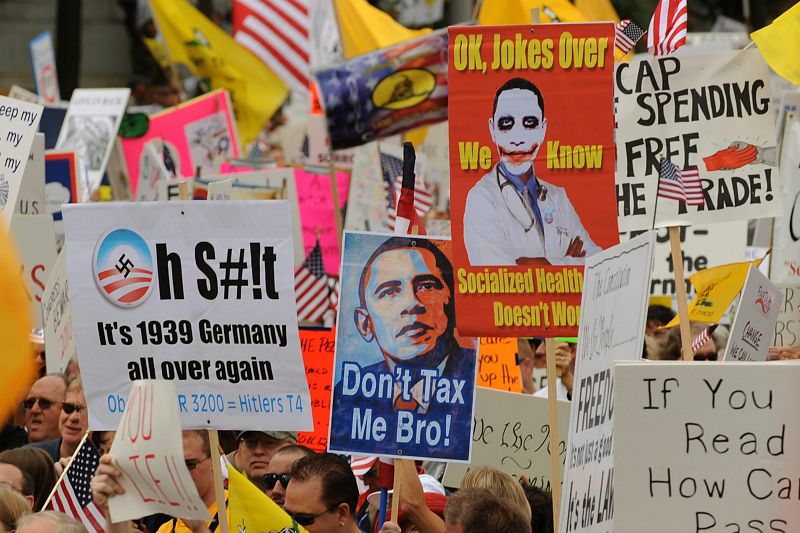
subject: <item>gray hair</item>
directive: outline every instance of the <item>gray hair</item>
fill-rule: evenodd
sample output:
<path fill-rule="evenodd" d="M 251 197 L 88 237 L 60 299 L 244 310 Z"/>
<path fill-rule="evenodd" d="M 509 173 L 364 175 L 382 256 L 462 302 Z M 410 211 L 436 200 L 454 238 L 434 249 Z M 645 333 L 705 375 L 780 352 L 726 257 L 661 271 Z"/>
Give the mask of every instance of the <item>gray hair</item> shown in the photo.
<path fill-rule="evenodd" d="M 43 519 L 51 521 L 58 525 L 57 533 L 88 533 L 87 529 L 78 521 L 62 513 L 48 510 L 22 516 L 17 523 L 17 532 L 22 532 L 23 527 L 30 526 L 33 532 L 35 526 L 32 524 L 38 519 Z"/>

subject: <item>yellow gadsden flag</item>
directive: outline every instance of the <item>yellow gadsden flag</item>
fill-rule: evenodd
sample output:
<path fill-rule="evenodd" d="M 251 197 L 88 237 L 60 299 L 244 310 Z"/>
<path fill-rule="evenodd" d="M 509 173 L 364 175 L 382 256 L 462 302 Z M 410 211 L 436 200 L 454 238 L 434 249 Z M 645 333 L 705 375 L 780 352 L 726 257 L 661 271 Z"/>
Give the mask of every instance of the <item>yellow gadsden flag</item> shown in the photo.
<path fill-rule="evenodd" d="M 348 59 L 374 50 L 387 47 L 431 32 L 429 28 L 418 30 L 411 30 L 398 23 L 388 14 L 372 6 L 365 0 L 334 0 L 344 57 Z"/>
<path fill-rule="evenodd" d="M 20 274 L 21 268 L 17 253 L 13 248 L 7 227 L 0 221 L 0 339 L 2 339 L 2 371 L 0 375 L 0 419 L 6 420 L 8 416 L 24 397 L 36 376 L 36 364 L 29 337 L 32 326 L 29 299 Z"/>
<path fill-rule="evenodd" d="M 248 533 L 293 531 L 305 533 L 307 531 L 295 522 L 274 502 L 246 478 L 229 464 L 228 468 L 229 482 L 229 508 L 230 532 L 236 532 L 247 531 Z"/>
<path fill-rule="evenodd" d="M 756 44 L 760 52 L 771 68 L 781 76 L 796 85 L 800 83 L 800 61 L 798 61 L 798 52 L 800 48 L 800 2 L 795 5 L 767 26 L 749 35 Z"/>
<path fill-rule="evenodd" d="M 699 271 L 688 278 L 697 291 L 697 295 L 688 307 L 690 321 L 709 323 L 718 323 L 745 283 L 750 265 L 759 266 L 763 258 L 752 261 L 735 263 L 723 265 Z M 677 314 L 672 321 L 663 328 L 673 327 L 681 323 Z"/>
<path fill-rule="evenodd" d="M 589 20 L 571 3 L 567 0 L 483 0 L 479 11 L 478 20 L 479 25 L 531 24 L 531 9 L 539 8 L 540 23 L 561 22 L 585 22 Z"/>
<path fill-rule="evenodd" d="M 237 43 L 226 33 L 185 0 L 151 0 L 153 15 L 172 62 L 178 70 L 185 68 L 207 85 L 209 90 L 224 88 L 229 91 L 237 118 L 237 125 L 242 142 L 246 145 L 254 140 L 265 123 L 280 108 L 288 93 L 288 89 L 282 80 L 268 69 L 261 61 Z"/>

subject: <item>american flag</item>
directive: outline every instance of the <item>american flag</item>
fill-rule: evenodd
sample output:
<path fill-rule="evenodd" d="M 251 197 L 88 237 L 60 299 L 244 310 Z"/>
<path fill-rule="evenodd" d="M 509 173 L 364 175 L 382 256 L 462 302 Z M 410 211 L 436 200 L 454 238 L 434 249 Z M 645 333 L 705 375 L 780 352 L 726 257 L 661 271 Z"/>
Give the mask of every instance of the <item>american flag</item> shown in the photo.
<path fill-rule="evenodd" d="M 323 263 L 322 251 L 319 239 L 317 239 L 315 246 L 307 256 L 305 260 L 295 271 L 295 286 L 298 315 L 298 320 L 315 322 L 320 321 L 330 306 L 331 289 Z"/>
<path fill-rule="evenodd" d="M 704 205 L 704 199 L 702 187 L 697 168 L 687 169 L 682 170 L 674 165 L 669 159 L 662 159 L 659 176 L 658 189 L 658 196 L 683 201 L 689 205 L 700 206 Z"/>
<path fill-rule="evenodd" d="M 233 0 L 233 31 L 234 39 L 258 57 L 294 91 L 307 94 L 310 76 L 309 55 L 310 44 L 309 29 L 311 22 L 309 11 L 310 0 Z"/>
<path fill-rule="evenodd" d="M 646 32 L 646 31 L 637 24 L 627 19 L 620 22 L 616 27 L 615 47 L 620 50 L 623 54 L 627 54 L 636 44 Z"/>
<path fill-rule="evenodd" d="M 692 342 L 691 347 L 693 354 L 697 352 L 706 342 L 711 336 L 714 331 L 718 326 L 715 324 L 709 326 L 702 331 Z"/>
<path fill-rule="evenodd" d="M 51 500 L 51 506 L 53 510 L 61 512 L 81 522 L 89 532 L 104 533 L 106 521 L 99 507 L 93 502 L 92 497 L 90 483 L 99 464 L 99 456 L 91 441 L 85 437 L 55 488 Z"/>
<path fill-rule="evenodd" d="M 688 25 L 688 13 L 687 0 L 660 0 L 650 22 L 647 44 L 648 50 L 655 56 L 673 53 L 685 44 Z"/>
<path fill-rule="evenodd" d="M 383 185 L 387 200 L 387 204 L 389 221 L 389 231 L 394 233 L 397 214 L 397 208 L 402 187 L 402 179 L 403 163 L 401 159 L 385 153 L 380 154 L 381 165 L 384 181 Z M 415 181 L 415 189 L 414 206 L 418 216 L 421 218 L 431 209 L 433 202 L 433 198 L 420 176 L 416 176 Z"/>

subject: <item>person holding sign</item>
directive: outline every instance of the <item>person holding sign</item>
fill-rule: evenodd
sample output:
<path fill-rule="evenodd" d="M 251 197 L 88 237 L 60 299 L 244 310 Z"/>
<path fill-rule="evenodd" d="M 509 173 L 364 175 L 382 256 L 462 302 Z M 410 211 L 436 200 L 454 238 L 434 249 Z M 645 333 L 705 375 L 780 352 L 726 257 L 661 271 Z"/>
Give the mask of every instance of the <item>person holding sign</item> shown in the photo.
<path fill-rule="evenodd" d="M 533 163 L 544 141 L 547 125 L 545 114 L 545 102 L 540 89 L 526 78 L 511 78 L 499 88 L 495 96 L 492 116 L 488 122 L 492 139 L 496 146 L 500 161 L 472 187 L 467 197 L 464 216 L 464 240 L 470 265 L 582 264 L 586 256 L 600 251 L 584 227 L 565 190 L 537 178 Z"/>

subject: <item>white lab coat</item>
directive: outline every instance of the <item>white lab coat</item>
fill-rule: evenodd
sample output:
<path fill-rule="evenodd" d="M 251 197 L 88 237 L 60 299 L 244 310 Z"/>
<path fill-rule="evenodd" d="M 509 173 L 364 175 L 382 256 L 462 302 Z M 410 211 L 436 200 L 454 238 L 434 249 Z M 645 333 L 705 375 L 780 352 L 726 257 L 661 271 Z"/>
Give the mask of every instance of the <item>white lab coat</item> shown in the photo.
<path fill-rule="evenodd" d="M 539 193 L 538 205 L 542 216 L 544 235 L 543 243 L 535 226 L 527 232 L 507 208 L 498 184 L 498 173 L 496 166 L 475 184 L 468 194 L 464 214 L 464 240 L 470 264 L 474 266 L 499 265 L 514 265 L 519 257 L 543 257 L 553 264 L 583 264 L 585 258 L 565 257 L 566 250 L 574 237 L 579 236 L 583 242 L 583 249 L 588 257 L 600 251 L 583 226 L 564 189 L 541 180 L 538 181 Z M 500 175 L 500 184 L 506 179 Z"/>

